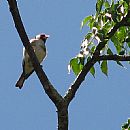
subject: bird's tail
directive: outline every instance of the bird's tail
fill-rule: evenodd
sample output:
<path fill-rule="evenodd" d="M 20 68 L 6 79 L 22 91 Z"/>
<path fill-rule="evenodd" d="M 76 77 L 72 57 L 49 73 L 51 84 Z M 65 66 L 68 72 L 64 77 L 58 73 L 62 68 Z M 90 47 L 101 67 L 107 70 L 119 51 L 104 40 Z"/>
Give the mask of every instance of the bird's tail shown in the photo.
<path fill-rule="evenodd" d="M 19 87 L 20 90 L 23 86 L 24 82 L 26 79 L 24 73 L 22 73 L 20 77 L 15 86 L 18 87 Z"/>

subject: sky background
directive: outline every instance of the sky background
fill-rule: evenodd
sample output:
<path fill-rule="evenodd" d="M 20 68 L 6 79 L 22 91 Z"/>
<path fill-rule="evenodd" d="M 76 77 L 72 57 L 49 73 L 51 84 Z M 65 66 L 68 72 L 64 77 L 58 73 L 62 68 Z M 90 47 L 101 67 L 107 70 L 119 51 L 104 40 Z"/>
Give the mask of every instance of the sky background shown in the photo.
<path fill-rule="evenodd" d="M 0 5 L 0 36 L 1 40 L 0 45 L 1 45 L 0 58 L 0 124 L 0 130 L 56 130 L 57 124 L 57 116 L 56 109 L 54 105 L 44 92 L 40 83 L 35 73 L 26 81 L 22 90 L 15 88 L 15 84 L 22 70 L 22 44 L 14 25 L 11 15 L 9 11 L 7 0 L 1 0 Z M 75 78 L 74 73 L 68 74 L 67 66 L 70 59 L 79 53 L 80 45 L 83 38 L 88 31 L 87 27 L 80 31 L 80 24 L 83 18 L 94 13 L 96 0 L 55 0 L 18 0 L 18 5 L 26 31 L 30 39 L 37 34 L 43 32 L 50 35 L 50 37 L 47 41 L 46 45 L 47 45 L 48 54 L 43 64 L 43 68 L 51 82 L 63 96 Z M 94 78 L 89 74 L 87 75 L 85 80 L 82 84 L 75 97 L 69 107 L 69 130 L 120 130 L 121 125 L 130 117 L 130 66 L 126 64 L 125 65 L 127 69 L 122 68 L 113 62 L 109 62 L 109 76 L 107 77 L 102 74 L 98 65 L 96 65 L 96 78 Z"/>

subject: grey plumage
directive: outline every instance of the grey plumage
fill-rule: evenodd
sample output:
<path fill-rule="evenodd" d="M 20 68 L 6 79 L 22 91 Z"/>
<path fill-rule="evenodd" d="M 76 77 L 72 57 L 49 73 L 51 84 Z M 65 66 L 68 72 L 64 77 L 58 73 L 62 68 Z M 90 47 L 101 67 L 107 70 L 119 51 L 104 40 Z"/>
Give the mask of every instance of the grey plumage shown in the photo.
<path fill-rule="evenodd" d="M 46 40 L 49 36 L 50 35 L 41 34 L 39 35 L 37 35 L 35 39 L 31 39 L 30 42 L 31 46 L 32 46 L 37 57 L 40 64 L 42 62 L 46 55 L 46 48 L 45 44 Z M 33 67 L 29 56 L 25 49 L 23 49 L 23 61 L 22 68 L 23 66 L 23 71 L 15 86 L 20 88 L 20 89 L 22 88 L 25 81 L 34 71 L 34 68 Z"/>

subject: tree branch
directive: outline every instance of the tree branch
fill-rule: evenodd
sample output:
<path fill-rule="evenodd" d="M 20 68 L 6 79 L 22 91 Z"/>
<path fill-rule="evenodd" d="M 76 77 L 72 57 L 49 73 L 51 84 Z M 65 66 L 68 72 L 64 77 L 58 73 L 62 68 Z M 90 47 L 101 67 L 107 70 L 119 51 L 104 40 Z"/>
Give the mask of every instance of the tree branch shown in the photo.
<path fill-rule="evenodd" d="M 130 56 L 128 55 L 118 55 L 114 54 L 116 55 L 104 55 L 97 57 L 97 61 L 107 60 L 120 61 L 130 61 Z"/>
<path fill-rule="evenodd" d="M 96 59 L 101 58 L 103 61 L 103 57 L 104 59 L 107 58 L 109 59 L 107 60 L 111 59 L 109 60 L 114 60 L 114 57 L 116 61 L 116 58 L 120 58 L 120 60 L 122 59 L 123 61 L 123 57 L 120 56 L 120 57 L 116 55 L 117 56 L 103 56 L 105 57 L 101 56 L 100 58 L 99 54 L 100 56 L 100 50 L 102 50 L 105 46 L 107 44 L 107 40 L 110 39 L 121 26 L 129 26 L 129 23 L 125 21 L 128 21 L 128 19 L 130 16 L 130 10 L 129 10 L 127 15 L 119 22 L 115 24 L 115 26 L 110 30 L 111 31 L 107 33 L 106 37 L 104 37 L 104 41 L 100 42 L 97 46 L 93 55 L 93 56 L 90 61 L 86 63 L 82 70 L 77 77 L 70 87 L 68 91 L 66 93 L 64 97 L 69 105 L 69 103 L 70 103 L 73 98 L 74 98 L 75 94 L 83 81 L 84 81 L 85 77 L 88 73 L 93 65 L 99 60 Z M 128 56 L 127 59 L 129 59 Z"/>
<path fill-rule="evenodd" d="M 64 99 L 62 97 L 61 95 L 60 95 L 52 85 L 47 77 L 45 73 L 42 69 L 34 52 L 33 49 L 29 43 L 29 40 L 26 33 L 21 19 L 17 5 L 17 4 L 16 0 L 7 0 L 9 5 L 10 11 L 12 15 L 14 22 L 15 26 L 20 37 L 26 50 L 27 50 L 27 52 L 30 57 L 32 64 L 37 75 L 46 93 L 57 107 L 59 103 L 59 102 Z"/>
<path fill-rule="evenodd" d="M 129 22 L 127 22 L 130 17 L 130 10 L 129 10 L 127 15 L 125 15 L 127 16 L 123 18 L 120 22 L 116 23 L 116 25 L 110 30 L 111 31 L 107 33 L 106 36 L 105 38 L 104 36 L 104 41 L 100 42 L 97 46 L 95 51 L 94 56 L 96 55 L 100 55 L 100 50 L 102 50 L 105 46 L 107 43 L 106 39 L 110 39 L 120 27 L 125 26 L 129 26 L 130 24 Z"/>
<path fill-rule="evenodd" d="M 84 81 L 85 77 L 90 70 L 91 68 L 96 62 L 95 58 L 94 57 L 88 61 L 85 65 L 82 70 L 77 77 L 68 90 L 65 95 L 64 98 L 68 104 L 69 106 L 69 104 L 73 98 L 74 98 L 75 94 L 79 88 L 82 82 Z"/>

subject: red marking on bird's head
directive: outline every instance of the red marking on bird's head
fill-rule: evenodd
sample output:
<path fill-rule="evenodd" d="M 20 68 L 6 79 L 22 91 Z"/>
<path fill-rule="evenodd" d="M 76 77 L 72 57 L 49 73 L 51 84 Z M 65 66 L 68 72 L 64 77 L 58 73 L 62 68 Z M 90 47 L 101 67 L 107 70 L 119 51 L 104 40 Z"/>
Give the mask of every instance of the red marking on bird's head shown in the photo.
<path fill-rule="evenodd" d="M 50 37 L 49 35 L 45 34 L 40 34 L 35 36 L 37 37 L 35 38 L 45 40 Z"/>

